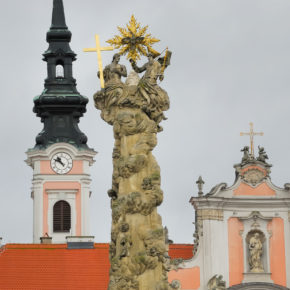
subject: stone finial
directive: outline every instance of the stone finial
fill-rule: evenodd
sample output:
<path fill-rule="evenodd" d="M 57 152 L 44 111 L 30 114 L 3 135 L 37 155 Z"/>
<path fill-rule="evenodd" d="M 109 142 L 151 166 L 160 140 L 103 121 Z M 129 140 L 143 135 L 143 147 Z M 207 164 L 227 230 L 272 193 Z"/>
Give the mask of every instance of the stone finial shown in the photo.
<path fill-rule="evenodd" d="M 198 196 L 202 196 L 203 195 L 203 191 L 201 190 L 203 190 L 203 186 L 205 182 L 203 180 L 201 176 L 199 176 L 198 181 L 197 179 L 196 183 L 198 187 Z"/>

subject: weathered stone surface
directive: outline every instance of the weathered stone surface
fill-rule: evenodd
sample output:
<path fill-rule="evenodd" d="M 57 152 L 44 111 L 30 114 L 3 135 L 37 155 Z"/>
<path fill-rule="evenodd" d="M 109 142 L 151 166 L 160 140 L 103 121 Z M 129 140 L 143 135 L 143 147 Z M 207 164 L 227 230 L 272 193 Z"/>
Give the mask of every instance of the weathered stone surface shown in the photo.
<path fill-rule="evenodd" d="M 114 56 L 113 63 L 105 67 L 105 88 L 94 95 L 95 105 L 97 109 L 101 110 L 101 117 L 109 124 L 113 126 L 115 142 L 113 152 L 113 165 L 112 188 L 107 193 L 111 197 L 112 219 L 112 225 L 110 249 L 110 260 L 111 264 L 109 290 L 138 289 L 142 290 L 163 289 L 178 289 L 177 283 L 169 285 L 167 279 L 167 273 L 170 268 L 170 260 L 168 256 L 168 246 L 165 242 L 165 232 L 162 226 L 161 218 L 157 212 L 157 207 L 163 202 L 163 193 L 160 187 L 160 168 L 151 152 L 157 144 L 156 133 L 162 130 L 159 124 L 165 118 L 163 112 L 169 108 L 169 99 L 166 92 L 157 85 L 156 80 L 161 68 L 159 61 L 150 58 L 145 70 L 144 76 L 140 79 L 135 72 L 130 73 L 126 83 L 121 82 L 121 77 L 125 75 L 126 70 L 123 66 L 118 64 L 119 56 Z"/>
<path fill-rule="evenodd" d="M 209 281 L 207 285 L 207 289 L 210 290 L 226 290 L 226 284 L 224 280 L 223 281 L 223 276 L 221 275 L 216 275 L 212 277 Z"/>

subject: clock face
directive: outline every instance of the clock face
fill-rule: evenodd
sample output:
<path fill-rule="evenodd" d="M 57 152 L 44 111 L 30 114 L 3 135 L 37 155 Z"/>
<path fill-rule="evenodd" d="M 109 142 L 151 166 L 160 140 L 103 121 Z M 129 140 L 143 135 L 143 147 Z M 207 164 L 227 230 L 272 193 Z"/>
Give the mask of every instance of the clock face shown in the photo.
<path fill-rule="evenodd" d="M 61 152 L 54 154 L 51 160 L 51 167 L 53 170 L 54 171 L 59 174 L 65 174 L 69 172 L 72 168 L 73 164 L 73 161 L 70 155 L 66 153 L 62 152 Z"/>

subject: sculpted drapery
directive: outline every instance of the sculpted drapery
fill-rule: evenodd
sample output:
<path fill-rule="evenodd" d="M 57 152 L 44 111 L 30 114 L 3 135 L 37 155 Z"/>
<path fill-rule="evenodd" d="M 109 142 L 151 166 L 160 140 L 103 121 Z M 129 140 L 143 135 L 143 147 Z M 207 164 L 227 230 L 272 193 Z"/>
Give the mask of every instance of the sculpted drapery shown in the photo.
<path fill-rule="evenodd" d="M 170 268 L 170 260 L 168 256 L 168 246 L 165 242 L 165 232 L 162 226 L 161 216 L 157 213 L 157 207 L 163 202 L 163 193 L 161 189 L 160 168 L 151 152 L 157 144 L 157 133 L 162 130 L 160 122 L 165 119 L 164 112 L 169 109 L 169 99 L 167 93 L 157 84 L 157 80 L 163 80 L 162 63 L 165 67 L 169 64 L 171 52 L 166 62 L 161 58 L 157 60 L 151 55 L 148 56 L 148 62 L 140 68 L 131 60 L 134 71 L 130 73 L 124 84 L 120 79 L 127 76 L 126 68 L 119 64 L 120 56 L 115 55 L 111 64 L 105 67 L 104 72 L 105 88 L 94 95 L 95 105 L 97 109 L 101 110 L 101 117 L 109 124 L 113 126 L 115 142 L 113 152 L 113 165 L 112 188 L 107 192 L 111 198 L 112 218 L 112 224 L 110 250 L 110 260 L 111 264 L 109 290 L 130 290 L 134 289 L 147 290 L 177 289 L 176 284 L 168 285 L 167 274 Z M 145 72 L 141 80 L 136 73 Z"/>

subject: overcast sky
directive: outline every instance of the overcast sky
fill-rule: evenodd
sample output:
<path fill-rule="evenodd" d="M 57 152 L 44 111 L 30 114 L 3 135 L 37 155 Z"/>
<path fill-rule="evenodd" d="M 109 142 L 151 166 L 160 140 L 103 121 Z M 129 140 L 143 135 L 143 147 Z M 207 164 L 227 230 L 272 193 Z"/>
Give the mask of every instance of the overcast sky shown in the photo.
<path fill-rule="evenodd" d="M 118 1 L 82 0 L 64 0 L 67 25 L 73 34 L 71 48 L 79 55 L 74 65 L 74 75 L 77 80 L 79 92 L 89 98 L 87 112 L 80 122 L 80 128 L 88 137 L 88 145 L 98 151 L 95 163 L 91 169 L 92 180 L 91 217 L 91 232 L 97 242 L 108 242 L 110 238 L 111 211 L 107 191 L 111 186 L 113 137 L 112 128 L 100 118 L 100 112 L 95 109 L 92 96 L 100 87 L 97 75 L 97 55 L 82 52 L 82 48 L 94 46 L 94 34 L 99 34 L 102 45 L 117 33 L 117 26 L 125 26 L 133 13 L 142 25 L 149 25 L 148 31 L 161 41 L 154 47 L 161 52 L 167 45 L 173 53 L 170 66 L 165 72 L 165 79 L 161 85 L 167 92 L 171 100 L 171 109 L 166 113 L 168 120 L 163 122 L 164 131 L 158 134 L 158 144 L 153 153 L 161 166 L 162 186 L 164 193 L 164 203 L 158 208 L 164 223 L 168 228 L 170 237 L 177 243 L 193 243 L 194 211 L 189 202 L 190 197 L 197 194 L 196 181 L 200 174 L 205 181 L 205 193 L 218 183 L 225 182 L 231 185 L 234 179 L 233 165 L 241 160 L 241 148 L 249 143 L 248 137 L 239 137 L 240 131 L 249 131 L 249 122 L 253 122 L 255 131 L 264 131 L 265 137 L 256 137 L 255 146 L 264 145 L 273 166 L 271 175 L 273 183 L 281 187 L 290 180 L 289 164 L 290 160 L 290 80 L 290 0 L 185 0 L 147 1 L 127 0 Z M 1 134 L 0 153 L 0 175 L 1 181 L 0 198 L 0 234 L 5 242 L 32 242 L 32 219 L 33 203 L 30 197 L 32 169 L 24 163 L 26 150 L 35 146 L 35 138 L 42 128 L 42 124 L 32 111 L 33 97 L 41 93 L 46 75 L 46 63 L 42 61 L 42 54 L 48 47 L 45 38 L 51 22 L 52 0 L 2 0 L 0 12 L 1 57 L 0 68 L 1 87 L 0 108 L 0 130 Z M 103 65 L 110 63 L 114 52 L 103 52 Z M 120 63 L 130 68 L 129 62 L 123 56 Z"/>

